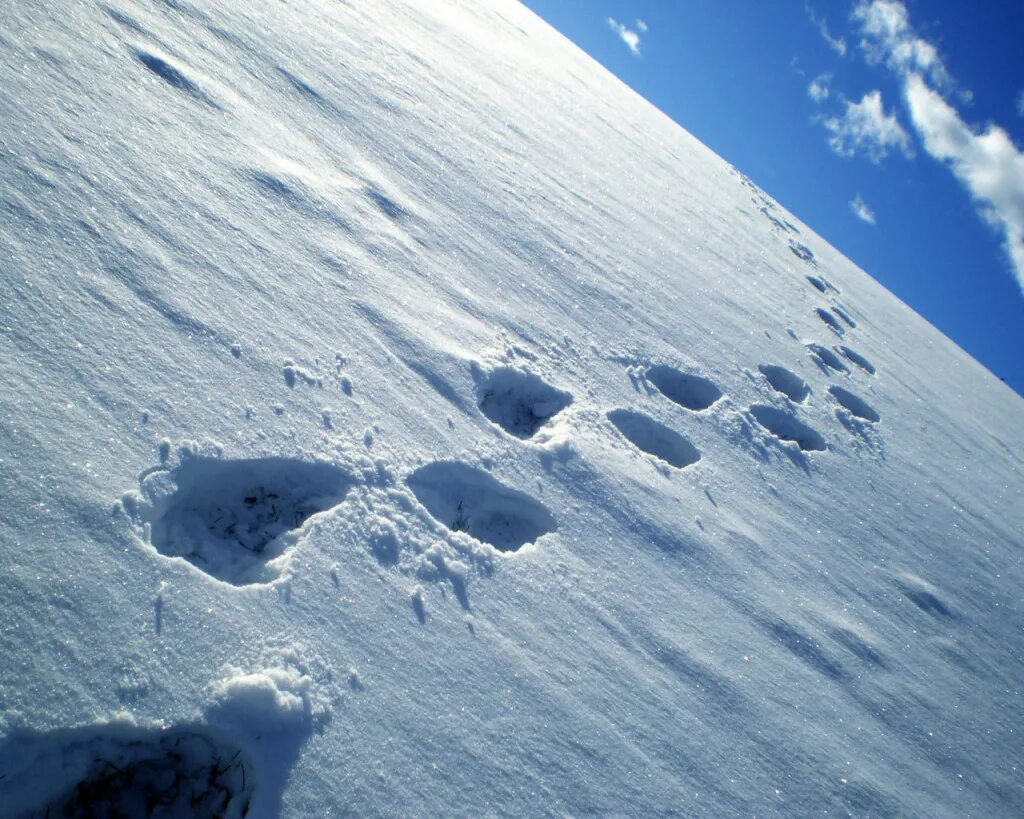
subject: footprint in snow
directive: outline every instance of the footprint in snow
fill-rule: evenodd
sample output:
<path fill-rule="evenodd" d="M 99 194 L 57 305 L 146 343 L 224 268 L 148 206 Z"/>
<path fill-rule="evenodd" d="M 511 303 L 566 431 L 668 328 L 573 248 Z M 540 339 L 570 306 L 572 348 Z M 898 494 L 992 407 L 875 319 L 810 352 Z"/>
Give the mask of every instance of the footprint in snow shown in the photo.
<path fill-rule="evenodd" d="M 342 502 L 352 482 L 347 474 L 330 464 L 282 458 L 237 460 L 191 455 L 172 468 L 150 471 L 141 484 L 144 500 L 129 509 L 153 546 L 162 556 L 182 558 L 219 581 L 236 585 L 273 582 L 281 572 L 271 563 L 296 545 L 296 535 L 310 518 Z"/>
<path fill-rule="evenodd" d="M 806 345 L 810 353 L 816 362 L 826 374 L 830 374 L 830 371 L 840 372 L 845 374 L 849 374 L 849 368 L 844 364 L 839 356 L 826 346 L 815 343 L 811 343 Z"/>
<path fill-rule="evenodd" d="M 479 410 L 492 422 L 513 436 L 523 439 L 531 438 L 556 415 L 572 403 L 572 395 L 549 384 L 533 373 L 513 367 L 502 366 L 486 372 L 474 365 L 473 373 L 476 383 Z"/>
<path fill-rule="evenodd" d="M 199 816 L 242 817 L 248 813 L 257 781 L 252 762 L 241 748 L 203 728 L 141 729 L 122 724 L 57 731 L 50 735 L 13 736 L 0 747 L 0 765 L 9 776 L 0 777 L 0 803 L 16 816 Z"/>
<path fill-rule="evenodd" d="M 789 248 L 793 254 L 803 261 L 812 266 L 817 266 L 815 255 L 812 250 L 802 243 L 792 240 L 788 244 Z"/>
<path fill-rule="evenodd" d="M 722 397 L 722 392 L 712 381 L 699 375 L 684 373 L 667 365 L 656 365 L 647 369 L 645 375 L 646 380 L 653 385 L 664 395 L 678 405 L 693 411 L 703 411 L 710 407 Z"/>
<path fill-rule="evenodd" d="M 823 293 L 827 292 L 828 288 L 826 281 L 822 277 L 814 275 L 807 275 L 806 278 L 817 290 Z"/>
<path fill-rule="evenodd" d="M 821 321 L 840 337 L 844 337 L 845 330 L 837 317 L 831 312 L 824 308 L 817 308 L 816 312 Z"/>
<path fill-rule="evenodd" d="M 843 306 L 837 303 L 832 303 L 832 311 L 837 315 L 851 328 L 857 328 L 857 323 Z"/>
<path fill-rule="evenodd" d="M 608 419 L 625 438 L 638 449 L 676 468 L 681 469 L 700 461 L 701 454 L 693 444 L 680 434 L 642 413 L 625 409 L 611 410 L 607 415 Z"/>
<path fill-rule="evenodd" d="M 525 493 L 502 484 L 487 472 L 459 462 L 435 462 L 419 468 L 407 478 L 406 483 L 419 501 L 433 518 L 453 532 L 462 532 L 503 552 L 516 552 L 524 546 L 535 542 L 544 535 L 558 530 L 555 519 L 545 506 Z"/>
<path fill-rule="evenodd" d="M 881 418 L 880 414 L 858 395 L 837 385 L 831 385 L 828 392 L 836 402 L 851 415 L 871 423 L 877 423 Z M 842 411 L 837 408 L 837 414 Z"/>
<path fill-rule="evenodd" d="M 810 388 L 802 378 L 795 373 L 780 365 L 763 364 L 759 366 L 759 370 L 774 390 L 785 395 L 795 403 L 803 403 L 810 394 Z"/>
<path fill-rule="evenodd" d="M 803 451 L 823 451 L 828 447 L 822 435 L 790 413 L 768 405 L 754 405 L 750 407 L 750 412 L 760 425 L 781 441 L 795 443 Z"/>
<path fill-rule="evenodd" d="M 869 359 L 848 346 L 840 345 L 837 349 L 849 360 L 865 371 L 872 375 L 876 374 L 876 368 Z"/>

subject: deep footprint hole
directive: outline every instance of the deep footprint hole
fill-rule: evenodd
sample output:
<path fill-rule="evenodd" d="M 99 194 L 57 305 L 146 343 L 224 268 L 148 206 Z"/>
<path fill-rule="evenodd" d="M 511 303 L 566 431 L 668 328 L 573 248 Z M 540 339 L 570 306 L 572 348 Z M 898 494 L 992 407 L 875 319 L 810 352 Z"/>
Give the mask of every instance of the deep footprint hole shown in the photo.
<path fill-rule="evenodd" d="M 880 421 L 881 415 L 861 397 L 837 385 L 829 387 L 829 394 L 845 409 L 858 418 L 874 423 Z"/>
<path fill-rule="evenodd" d="M 161 495 L 141 517 L 150 526 L 150 542 L 162 555 L 182 557 L 217 579 L 237 585 L 271 581 L 278 575 L 266 564 L 286 551 L 283 535 L 301 528 L 309 518 L 342 502 L 351 484 L 348 474 L 328 464 L 281 458 L 238 460 L 190 457 L 169 473 L 160 473 L 173 483 L 173 491 Z"/>
<path fill-rule="evenodd" d="M 774 436 L 784 441 L 796 443 L 802 451 L 823 451 L 828 447 L 822 435 L 791 414 L 774 407 L 766 405 L 754 405 L 749 409 L 757 421 Z"/>
<path fill-rule="evenodd" d="M 511 367 L 501 367 L 484 374 L 477 374 L 478 406 L 485 417 L 512 435 L 524 439 L 532 438 L 542 426 L 572 403 L 572 395 L 549 384 L 534 374 Z"/>
<path fill-rule="evenodd" d="M 701 411 L 710 407 L 722 397 L 722 392 L 711 380 L 698 375 L 685 373 L 666 365 L 655 365 L 646 370 L 646 379 L 670 400 L 690 410 Z"/>
<path fill-rule="evenodd" d="M 679 433 L 641 413 L 624 409 L 609 411 L 607 418 L 627 440 L 640 450 L 677 468 L 684 468 L 700 460 L 701 454 L 693 444 Z"/>
<path fill-rule="evenodd" d="M 150 817 L 246 817 L 256 782 L 252 764 L 240 748 L 206 734 L 189 730 L 172 730 L 165 733 L 143 735 L 136 738 L 95 735 L 59 744 L 45 739 L 27 745 L 20 750 L 31 759 L 21 794 L 15 794 L 15 800 L 36 803 L 19 815 L 57 817 L 124 817 L 128 819 L 146 819 Z M 67 781 L 69 771 L 81 772 L 77 780 Z M 33 777 L 40 780 L 33 786 L 28 783 Z"/>
<path fill-rule="evenodd" d="M 845 332 L 844 328 L 837 317 L 830 311 L 824 308 L 817 308 L 816 312 L 821 321 L 825 324 L 838 335 L 842 336 Z"/>
<path fill-rule="evenodd" d="M 864 356 L 848 346 L 842 345 L 839 348 L 840 352 L 849 360 L 870 374 L 875 375 L 876 369 L 872 362 Z"/>
<path fill-rule="evenodd" d="M 839 372 L 849 374 L 849 368 L 844 364 L 839 356 L 827 347 L 816 343 L 807 345 L 809 351 L 822 368 L 826 371 L 830 369 Z"/>
<path fill-rule="evenodd" d="M 485 471 L 458 462 L 436 462 L 420 468 L 407 478 L 407 485 L 432 517 L 452 531 L 464 533 L 503 552 L 514 552 L 544 535 L 557 530 L 556 520 L 545 506 L 525 493 L 502 484 Z"/>
<path fill-rule="evenodd" d="M 758 368 L 773 389 L 778 392 L 785 395 L 791 400 L 797 403 L 805 402 L 810 393 L 810 388 L 802 378 L 795 373 L 780 365 L 762 364 Z"/>

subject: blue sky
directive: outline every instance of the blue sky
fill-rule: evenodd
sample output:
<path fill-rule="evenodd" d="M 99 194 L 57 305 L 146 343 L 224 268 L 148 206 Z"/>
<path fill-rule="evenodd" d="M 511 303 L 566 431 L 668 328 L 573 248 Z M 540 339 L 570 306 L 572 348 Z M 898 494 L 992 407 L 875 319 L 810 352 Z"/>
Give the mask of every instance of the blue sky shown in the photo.
<path fill-rule="evenodd" d="M 1024 395 L 1024 41 L 1024 3 L 1014 0 L 816 0 L 526 0 L 526 5 L 748 176 L 1010 385 Z"/>

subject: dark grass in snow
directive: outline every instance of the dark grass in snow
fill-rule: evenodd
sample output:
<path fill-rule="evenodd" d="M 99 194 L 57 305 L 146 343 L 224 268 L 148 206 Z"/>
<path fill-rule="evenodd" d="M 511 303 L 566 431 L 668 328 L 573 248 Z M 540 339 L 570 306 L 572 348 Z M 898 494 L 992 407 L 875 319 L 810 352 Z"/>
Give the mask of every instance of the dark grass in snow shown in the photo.
<path fill-rule="evenodd" d="M 5 773 L 15 772 L 9 781 L 0 780 L 0 815 L 41 818 L 71 817 L 141 819 L 203 819 L 217 817 L 229 819 L 247 816 L 257 777 L 246 754 L 232 743 L 206 732 L 204 728 L 147 731 L 119 726 L 96 729 L 80 729 L 30 737 L 13 736 L 0 750 Z"/>

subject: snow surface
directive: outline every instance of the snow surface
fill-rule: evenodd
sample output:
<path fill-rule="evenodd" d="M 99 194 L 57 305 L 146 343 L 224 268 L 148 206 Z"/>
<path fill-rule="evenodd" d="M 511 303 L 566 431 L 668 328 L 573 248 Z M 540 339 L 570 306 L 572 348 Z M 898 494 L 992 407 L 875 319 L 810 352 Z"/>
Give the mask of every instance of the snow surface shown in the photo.
<path fill-rule="evenodd" d="M 244 812 L 253 816 L 631 814 L 1012 815 L 1022 804 L 1024 405 L 1012 392 L 762 191 L 519 5 L 502 0 L 245 3 L 238 0 L 7 1 L 0 30 L 0 550 L 0 814 L 114 804 L 131 813 Z"/>

